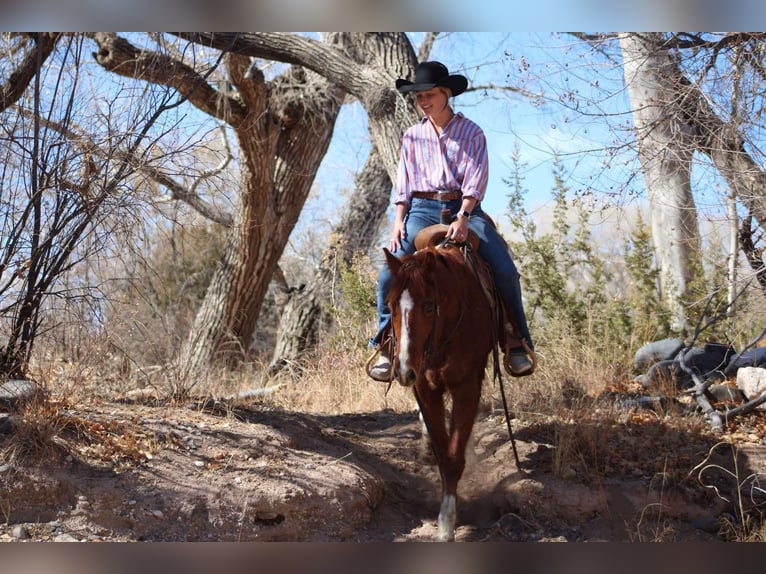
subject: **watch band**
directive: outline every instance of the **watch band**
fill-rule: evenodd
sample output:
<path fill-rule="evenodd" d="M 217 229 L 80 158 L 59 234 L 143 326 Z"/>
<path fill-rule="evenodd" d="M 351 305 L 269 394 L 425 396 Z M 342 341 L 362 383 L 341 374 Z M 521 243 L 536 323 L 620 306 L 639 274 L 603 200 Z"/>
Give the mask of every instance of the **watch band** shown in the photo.
<path fill-rule="evenodd" d="M 467 219 L 469 219 L 471 216 L 471 212 L 470 212 L 466 210 L 462 210 L 458 212 L 458 215 L 465 217 Z"/>

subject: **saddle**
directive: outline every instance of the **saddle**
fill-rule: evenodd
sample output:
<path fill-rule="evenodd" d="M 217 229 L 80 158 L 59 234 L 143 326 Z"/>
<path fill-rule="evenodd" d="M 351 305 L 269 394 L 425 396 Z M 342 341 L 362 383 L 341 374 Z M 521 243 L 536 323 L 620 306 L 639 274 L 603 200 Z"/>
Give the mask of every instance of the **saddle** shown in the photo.
<path fill-rule="evenodd" d="M 426 227 L 418 232 L 414 240 L 415 249 L 419 251 L 428 247 L 461 249 L 467 261 L 476 272 L 488 301 L 497 325 L 497 341 L 504 353 L 503 365 L 508 375 L 515 376 L 509 365 L 509 351 L 513 349 L 524 348 L 533 363 L 533 369 L 528 374 L 532 373 L 536 364 L 536 357 L 521 336 L 516 319 L 496 292 L 495 284 L 491 268 L 478 254 L 480 240 L 474 231 L 468 229 L 468 237 L 464 243 L 457 243 L 446 238 L 446 234 L 449 228 L 447 224 L 441 223 Z"/>

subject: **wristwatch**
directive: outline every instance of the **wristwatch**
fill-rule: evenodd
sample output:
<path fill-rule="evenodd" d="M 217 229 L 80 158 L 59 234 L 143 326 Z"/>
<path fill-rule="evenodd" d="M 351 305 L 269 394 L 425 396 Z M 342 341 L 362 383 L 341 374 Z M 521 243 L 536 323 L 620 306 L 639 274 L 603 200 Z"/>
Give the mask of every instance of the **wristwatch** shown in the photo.
<path fill-rule="evenodd" d="M 458 212 L 458 215 L 463 217 L 467 219 L 469 219 L 472 213 L 466 210 L 462 210 Z"/>

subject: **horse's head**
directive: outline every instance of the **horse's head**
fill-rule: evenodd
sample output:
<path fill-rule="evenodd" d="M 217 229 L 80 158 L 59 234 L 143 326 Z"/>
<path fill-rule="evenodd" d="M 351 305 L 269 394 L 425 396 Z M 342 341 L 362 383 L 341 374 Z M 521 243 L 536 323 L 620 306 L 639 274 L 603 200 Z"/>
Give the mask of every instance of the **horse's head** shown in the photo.
<path fill-rule="evenodd" d="M 464 309 L 467 298 L 466 284 L 471 278 L 459 252 L 429 247 L 399 260 L 385 249 L 387 264 L 392 274 L 393 280 L 388 300 L 392 315 L 392 327 L 396 344 L 393 360 L 396 377 L 403 386 L 412 386 L 427 368 L 437 368 L 442 360 L 464 315 Z"/>

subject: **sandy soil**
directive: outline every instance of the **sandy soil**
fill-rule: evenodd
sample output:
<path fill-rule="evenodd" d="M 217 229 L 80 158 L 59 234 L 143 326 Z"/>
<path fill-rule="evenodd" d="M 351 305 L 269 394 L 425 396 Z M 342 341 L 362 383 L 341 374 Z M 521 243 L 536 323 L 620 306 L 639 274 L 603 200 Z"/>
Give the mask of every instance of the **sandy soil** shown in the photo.
<path fill-rule="evenodd" d="M 415 413 L 382 412 L 328 416 L 284 412 L 259 405 L 233 407 L 222 405 L 153 406 L 115 402 L 62 410 L 41 464 L 0 466 L 0 540 L 117 541 L 228 541 L 277 540 L 302 541 L 423 541 L 433 539 L 439 504 L 438 472 L 421 455 L 420 426 Z M 522 468 L 517 470 L 501 411 L 480 417 L 475 428 L 475 449 L 459 489 L 457 541 L 720 541 L 720 519 L 732 511 L 732 505 L 693 479 L 670 487 L 662 477 L 663 462 L 656 448 L 657 435 L 639 436 L 633 426 L 615 430 L 614 442 L 633 440 L 637 455 L 630 464 L 618 461 L 587 477 L 575 465 L 566 480 L 553 475 L 555 429 L 547 423 L 512 421 Z M 713 445 L 709 437 L 668 437 L 670 451 L 689 458 L 689 471 Z M 741 469 L 764 474 L 763 446 L 751 445 Z M 718 477 L 723 492 L 726 478 Z"/>

